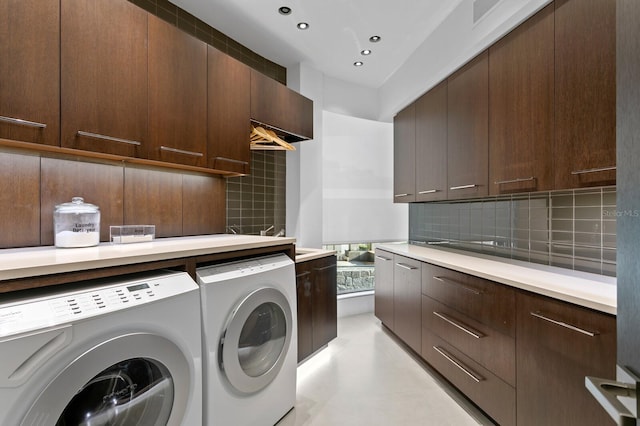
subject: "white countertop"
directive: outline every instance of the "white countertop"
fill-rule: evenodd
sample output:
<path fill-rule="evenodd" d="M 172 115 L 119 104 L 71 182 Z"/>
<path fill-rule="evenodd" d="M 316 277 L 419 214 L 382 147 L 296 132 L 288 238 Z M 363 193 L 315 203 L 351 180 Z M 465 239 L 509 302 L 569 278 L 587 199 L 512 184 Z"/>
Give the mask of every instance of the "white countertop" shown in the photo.
<path fill-rule="evenodd" d="M 51 246 L 0 250 L 0 281 L 21 278 L 84 270 L 187 257 L 241 250 L 276 246 L 295 243 L 295 238 L 279 237 L 268 237 L 244 235 L 217 234 L 211 235 L 187 237 L 161 238 L 150 242 L 127 244 L 118 244 L 102 243 L 96 247 L 78 248 L 58 248 Z"/>
<path fill-rule="evenodd" d="M 296 263 L 299 263 L 329 256 L 336 254 L 336 251 L 330 250 L 321 249 L 305 248 L 300 248 L 296 247 L 296 254 L 295 259 Z"/>
<path fill-rule="evenodd" d="M 605 313 L 616 314 L 617 310 L 617 293 L 616 278 L 583 272 L 478 254 L 466 254 L 460 251 L 407 244 L 385 244 L 377 247 L 393 253 L 490 280 L 600 311 Z"/>

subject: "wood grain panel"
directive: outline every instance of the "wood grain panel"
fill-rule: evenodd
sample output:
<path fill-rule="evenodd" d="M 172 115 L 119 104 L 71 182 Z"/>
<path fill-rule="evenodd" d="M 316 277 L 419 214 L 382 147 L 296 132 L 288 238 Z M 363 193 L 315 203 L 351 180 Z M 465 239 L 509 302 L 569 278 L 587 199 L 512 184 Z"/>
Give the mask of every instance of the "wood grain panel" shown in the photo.
<path fill-rule="evenodd" d="M 249 135 L 250 131 L 251 85 L 251 68 L 214 48 L 209 45 L 208 51 L 208 163 L 211 168 L 246 174 L 250 174 L 250 144 Z"/>
<path fill-rule="evenodd" d="M 447 134 L 448 142 L 447 181 L 448 190 L 447 199 L 455 199 L 482 196 L 488 196 L 488 52 L 484 51 L 463 67 L 448 78 L 448 129 Z M 450 189 L 457 187 L 474 185 L 473 187 L 462 189 Z"/>
<path fill-rule="evenodd" d="M 0 235 L 0 248 L 35 246 L 40 245 L 40 158 L 36 156 L 27 156 L 0 152 L 0 179 L 2 186 L 0 193 L 0 221 L 3 225 Z"/>
<path fill-rule="evenodd" d="M 183 176 L 179 174 L 147 169 L 126 167 L 124 173 L 125 178 L 124 191 L 125 196 L 124 211 L 124 224 L 146 224 L 155 225 L 156 237 L 170 237 L 182 235 L 182 216 L 183 199 L 182 194 Z"/>
<path fill-rule="evenodd" d="M 125 0 L 62 0 L 61 66 L 62 116 L 61 146 L 127 156 L 145 157 L 147 136 L 147 12 Z M 140 143 L 140 145 L 78 135 L 78 131 L 87 132 Z"/>
<path fill-rule="evenodd" d="M 394 329 L 394 306 L 393 302 L 394 292 L 394 286 L 393 277 L 394 269 L 393 254 L 376 248 L 375 257 L 375 291 L 374 295 L 375 299 L 374 310 L 375 316 L 387 327 L 393 331 Z"/>
<path fill-rule="evenodd" d="M 148 19 L 149 30 L 148 53 L 149 79 L 149 158 L 159 160 L 205 167 L 207 163 L 207 50 L 206 44 L 158 18 L 150 15 Z M 182 153 L 169 150 L 187 151 Z"/>
<path fill-rule="evenodd" d="M 53 224 L 53 213 L 55 205 L 71 201 L 72 197 L 76 196 L 83 197 L 85 202 L 97 205 L 100 209 L 101 217 L 100 241 L 109 241 L 109 225 L 123 225 L 123 167 L 109 165 L 48 158 L 42 158 L 41 171 L 41 245 L 54 245 Z"/>
<path fill-rule="evenodd" d="M 183 180 L 183 198 L 182 203 L 183 219 L 182 217 L 183 225 L 182 236 L 195 235 L 224 233 L 226 221 L 226 183 L 224 179 L 215 177 L 184 174 L 182 178 Z"/>
<path fill-rule="evenodd" d="M 393 160 L 394 166 L 394 203 L 402 203 L 415 201 L 416 173 L 415 171 L 416 129 L 415 123 L 416 119 L 416 109 L 415 102 L 398 113 L 394 118 L 394 156 Z"/>
<path fill-rule="evenodd" d="M 313 296 L 311 276 L 313 271 L 309 262 L 297 263 L 295 267 L 296 271 L 297 305 L 298 355 L 298 362 L 303 360 L 313 353 L 313 321 L 312 317 L 313 305 Z"/>
<path fill-rule="evenodd" d="M 312 261 L 313 293 L 313 307 L 312 311 L 313 331 L 313 348 L 316 352 L 337 336 L 337 257 L 333 255 Z"/>
<path fill-rule="evenodd" d="M 0 123 L 0 138 L 59 146 L 60 112 L 60 5 L 58 0 L 5 0 L 0 3 L 0 116 L 22 119 L 47 125 L 45 129 L 35 128 L 12 124 Z"/>
<path fill-rule="evenodd" d="M 421 350 L 421 317 L 422 313 L 421 308 L 421 262 L 394 254 L 394 333 L 419 354 Z"/>
<path fill-rule="evenodd" d="M 489 192 L 493 195 L 525 191 L 548 190 L 553 188 L 552 156 L 554 121 L 554 9 L 550 4 L 489 48 L 489 106 L 490 114 L 489 137 Z"/>
<path fill-rule="evenodd" d="M 554 157 L 555 161 L 555 189 L 608 185 L 616 182 L 616 170 L 577 174 L 571 172 L 616 166 L 616 0 L 557 0 L 555 4 L 555 51 L 556 87 L 555 94 L 556 120 Z"/>

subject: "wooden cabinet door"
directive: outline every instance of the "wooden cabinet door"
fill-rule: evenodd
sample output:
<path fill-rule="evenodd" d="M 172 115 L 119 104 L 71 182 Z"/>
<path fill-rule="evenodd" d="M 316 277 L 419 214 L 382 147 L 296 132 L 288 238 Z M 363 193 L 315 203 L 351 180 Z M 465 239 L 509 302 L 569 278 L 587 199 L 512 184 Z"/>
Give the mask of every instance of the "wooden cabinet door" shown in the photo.
<path fill-rule="evenodd" d="M 416 201 L 430 201 L 446 199 L 447 192 L 447 85 L 446 80 L 429 91 L 415 102 L 415 192 Z"/>
<path fill-rule="evenodd" d="M 259 72 L 252 69 L 251 74 L 251 118 L 256 121 L 284 131 L 296 136 L 300 139 L 313 139 L 313 102 L 307 98 Z"/>
<path fill-rule="evenodd" d="M 574 188 L 615 184 L 616 176 L 616 0 L 556 0 L 555 5 L 555 67 L 556 71 L 555 106 L 555 143 L 554 147 L 555 171 L 555 189 Z"/>
<path fill-rule="evenodd" d="M 515 192 L 549 190 L 553 188 L 552 169 L 552 147 L 554 123 L 554 10 L 550 4 L 489 48 L 489 180 L 490 194 L 495 195 Z"/>
<path fill-rule="evenodd" d="M 448 199 L 456 199 L 488 195 L 488 55 L 486 50 L 448 78 L 448 88 L 447 173 Z"/>
<path fill-rule="evenodd" d="M 213 47 L 208 46 L 208 165 L 214 169 L 249 174 L 250 170 L 250 93 L 251 69 L 247 66 Z"/>
<path fill-rule="evenodd" d="M 312 296 L 312 283 L 311 279 L 312 271 L 311 265 L 307 262 L 295 264 L 296 274 L 297 302 L 297 326 L 298 334 L 297 338 L 298 350 L 298 362 L 303 360 L 313 353 L 313 332 L 312 311 L 313 307 Z"/>
<path fill-rule="evenodd" d="M 207 47 L 205 43 L 154 16 L 149 15 L 148 47 L 149 87 L 148 95 L 149 103 L 149 158 L 164 161 L 203 167 L 207 166 Z"/>
<path fill-rule="evenodd" d="M 516 343 L 517 365 L 517 422 L 518 426 L 535 425 L 614 425 L 613 421 L 593 398 L 585 386 L 585 375 L 615 379 L 616 349 L 616 321 L 615 317 L 541 296 L 520 292 L 517 297 L 517 336 Z"/>
<path fill-rule="evenodd" d="M 394 202 L 412 202 L 416 200 L 415 193 L 415 186 L 416 166 L 415 162 L 416 142 L 416 108 L 415 103 L 410 105 L 398 113 L 394 118 Z"/>
<path fill-rule="evenodd" d="M 388 328 L 394 331 L 394 281 L 394 258 L 392 253 L 377 249 L 375 255 L 375 279 L 374 312 L 375 316 Z"/>
<path fill-rule="evenodd" d="M 60 0 L 5 0 L 0 3 L 0 138 L 51 145 L 59 145 L 60 100 Z"/>
<path fill-rule="evenodd" d="M 147 135 L 147 12 L 125 0 L 62 0 L 61 62 L 62 119 L 61 132 L 61 146 L 133 157 L 145 157 Z"/>
<path fill-rule="evenodd" d="M 422 332 L 421 319 L 421 262 L 401 256 L 395 255 L 394 258 L 394 332 L 417 353 L 421 353 L 421 336 Z"/>
<path fill-rule="evenodd" d="M 311 262 L 312 266 L 313 288 L 313 306 L 312 310 L 313 334 L 313 350 L 315 351 L 326 345 L 337 336 L 337 267 L 336 256 L 329 256 Z"/>

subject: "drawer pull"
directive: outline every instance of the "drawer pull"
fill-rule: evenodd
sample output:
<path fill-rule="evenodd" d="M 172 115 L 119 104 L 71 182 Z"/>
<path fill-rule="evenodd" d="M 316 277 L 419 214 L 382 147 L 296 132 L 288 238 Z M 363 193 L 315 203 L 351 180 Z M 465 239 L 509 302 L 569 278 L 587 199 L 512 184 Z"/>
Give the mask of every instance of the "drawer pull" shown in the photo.
<path fill-rule="evenodd" d="M 15 118 L 3 116 L 0 116 L 0 122 L 4 122 L 6 123 L 19 125 L 29 127 L 44 129 L 48 126 L 45 124 L 31 121 Z"/>
<path fill-rule="evenodd" d="M 203 157 L 204 155 L 203 153 L 184 150 L 163 146 L 161 146 L 159 150 L 164 151 L 175 153 L 192 156 L 197 157 Z"/>
<path fill-rule="evenodd" d="M 303 272 L 302 272 L 296 275 L 296 278 L 301 278 L 311 274 L 311 271 L 305 271 Z"/>
<path fill-rule="evenodd" d="M 449 354 L 446 350 L 442 348 L 437 346 L 433 346 L 433 349 L 437 351 L 441 355 L 453 364 L 467 375 L 477 383 L 486 380 L 483 377 L 478 375 L 473 372 L 461 362 L 456 359 L 453 355 Z"/>
<path fill-rule="evenodd" d="M 418 269 L 417 267 L 409 265 L 402 263 L 396 263 L 396 265 L 404 269 L 410 270 L 414 270 Z"/>
<path fill-rule="evenodd" d="M 427 190 L 418 192 L 419 195 L 431 194 L 435 193 L 440 192 L 439 190 L 435 189 L 430 189 L 432 190 Z"/>
<path fill-rule="evenodd" d="M 477 339 L 485 337 L 485 335 L 479 332 L 452 318 L 445 314 L 438 312 L 434 311 L 433 314 L 439 318 L 462 331 L 472 336 Z"/>
<path fill-rule="evenodd" d="M 397 198 L 404 197 L 405 197 L 413 195 L 413 194 L 406 193 L 402 193 L 400 194 L 396 194 L 393 196 Z"/>
<path fill-rule="evenodd" d="M 610 166 L 608 167 L 604 167 L 588 169 L 583 170 L 573 171 L 570 173 L 573 175 L 577 175 L 593 173 L 608 171 L 616 170 L 618 168 L 615 166 Z"/>
<path fill-rule="evenodd" d="M 550 318 L 544 315 L 539 311 L 534 312 L 530 312 L 530 315 L 543 320 L 551 323 L 571 330 L 588 336 L 590 337 L 594 337 L 600 333 L 586 330 L 576 326 L 557 320 Z"/>
<path fill-rule="evenodd" d="M 132 140 L 118 138 L 99 134 L 89 132 L 81 131 L 77 131 L 77 135 L 91 138 L 98 139 L 115 142 L 138 146 L 141 145 L 141 142 Z"/>
<path fill-rule="evenodd" d="M 375 258 L 386 262 L 386 261 L 390 261 L 392 260 L 391 258 L 387 258 L 379 255 L 376 255 Z"/>
<path fill-rule="evenodd" d="M 475 184 L 470 184 L 466 185 L 463 185 L 450 187 L 449 189 L 452 190 L 456 190 L 469 189 L 479 187 L 479 185 Z"/>
<path fill-rule="evenodd" d="M 454 280 L 443 277 L 433 276 L 434 279 L 441 282 L 449 283 L 454 284 L 464 290 L 472 293 L 476 295 L 482 295 L 482 291 L 476 289 L 465 285 L 461 283 Z"/>
<path fill-rule="evenodd" d="M 497 185 L 526 182 L 536 180 L 536 177 L 531 176 L 533 177 L 523 178 L 518 178 L 509 180 L 495 181 L 494 184 Z"/>

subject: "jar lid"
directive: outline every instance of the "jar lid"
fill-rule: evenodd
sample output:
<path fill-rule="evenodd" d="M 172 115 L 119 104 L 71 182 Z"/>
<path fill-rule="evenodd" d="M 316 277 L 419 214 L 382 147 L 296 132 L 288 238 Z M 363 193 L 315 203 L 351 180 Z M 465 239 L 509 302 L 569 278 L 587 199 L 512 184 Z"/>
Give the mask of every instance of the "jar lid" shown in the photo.
<path fill-rule="evenodd" d="M 99 207 L 95 205 L 88 203 L 84 203 L 84 199 L 81 197 L 73 197 L 71 202 L 63 203 L 55 206 L 55 211 L 62 213 L 95 213 L 99 212 Z"/>

